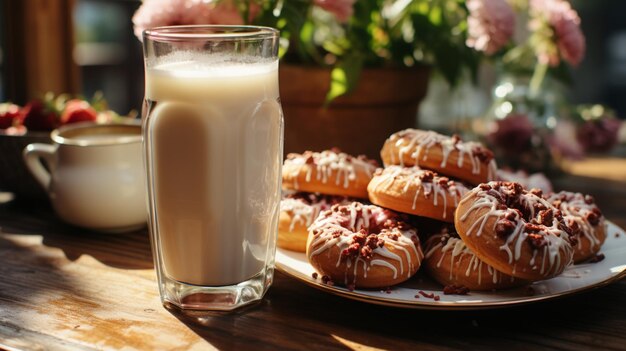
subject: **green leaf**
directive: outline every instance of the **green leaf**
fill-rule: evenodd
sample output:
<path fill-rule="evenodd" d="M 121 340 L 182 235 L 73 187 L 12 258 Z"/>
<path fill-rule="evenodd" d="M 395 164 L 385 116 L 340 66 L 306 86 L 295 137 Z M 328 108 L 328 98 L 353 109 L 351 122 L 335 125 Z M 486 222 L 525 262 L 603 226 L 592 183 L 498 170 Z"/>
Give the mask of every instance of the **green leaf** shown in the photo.
<path fill-rule="evenodd" d="M 562 59 L 560 63 L 558 66 L 550 68 L 550 74 L 555 78 L 563 83 L 567 85 L 573 85 L 573 80 L 570 68 Z"/>
<path fill-rule="evenodd" d="M 429 19 L 432 24 L 436 25 L 440 25 L 442 22 L 442 12 L 440 7 L 433 7 L 430 12 L 429 15 Z"/>
<path fill-rule="evenodd" d="M 331 71 L 331 79 L 330 88 L 326 98 L 326 105 L 330 104 L 335 98 L 349 93 L 354 90 L 359 80 L 363 65 L 363 61 L 362 57 L 355 55 L 350 55 L 343 61 L 338 63 Z"/>
<path fill-rule="evenodd" d="M 315 27 L 313 21 L 306 21 L 302 26 L 299 35 L 299 43 L 298 50 L 300 51 L 300 55 L 304 57 L 311 58 L 318 63 L 322 63 L 323 61 L 322 56 L 319 52 L 317 47 L 314 41 Z"/>
<path fill-rule="evenodd" d="M 307 51 L 303 46 L 301 36 L 302 30 L 310 15 L 309 10 L 312 3 L 310 0 L 234 0 L 243 16 L 249 10 L 250 4 L 255 3 L 262 8 L 260 12 L 253 20 L 253 23 L 257 25 L 272 27 L 280 30 L 280 36 L 279 57 L 282 58 L 290 54 L 297 54 L 301 61 L 308 62 L 312 61 Z"/>
<path fill-rule="evenodd" d="M 343 55 L 345 52 L 345 48 L 332 41 L 328 41 L 323 43 L 323 48 L 330 53 L 335 54 L 333 55 L 339 56 Z"/>
<path fill-rule="evenodd" d="M 326 102 L 327 104 L 336 98 L 347 93 L 347 75 L 345 71 L 342 67 L 335 67 L 331 73 L 331 83 L 329 91 L 326 98 Z"/>

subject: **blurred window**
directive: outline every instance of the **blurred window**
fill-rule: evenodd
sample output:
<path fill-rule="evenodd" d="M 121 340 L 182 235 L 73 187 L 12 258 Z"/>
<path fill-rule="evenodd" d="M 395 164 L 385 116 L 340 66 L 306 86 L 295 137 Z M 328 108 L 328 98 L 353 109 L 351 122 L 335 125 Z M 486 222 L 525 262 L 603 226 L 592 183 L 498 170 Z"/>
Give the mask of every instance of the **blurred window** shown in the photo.
<path fill-rule="evenodd" d="M 4 7 L 0 5 L 0 102 L 6 101 L 7 97 L 5 91 L 4 72 L 5 68 L 4 61 L 4 51 L 5 45 L 4 41 L 5 35 L 4 36 L 5 24 Z"/>
<path fill-rule="evenodd" d="M 140 4 L 140 0 L 77 0 L 73 15 L 75 39 L 75 47 L 72 54 L 74 62 L 80 67 L 82 94 L 89 99 L 97 91 L 102 91 L 109 104 L 110 108 L 121 114 L 125 114 L 132 109 L 139 110 L 143 96 L 143 69 L 141 44 L 134 35 L 131 20 L 133 14 Z"/>

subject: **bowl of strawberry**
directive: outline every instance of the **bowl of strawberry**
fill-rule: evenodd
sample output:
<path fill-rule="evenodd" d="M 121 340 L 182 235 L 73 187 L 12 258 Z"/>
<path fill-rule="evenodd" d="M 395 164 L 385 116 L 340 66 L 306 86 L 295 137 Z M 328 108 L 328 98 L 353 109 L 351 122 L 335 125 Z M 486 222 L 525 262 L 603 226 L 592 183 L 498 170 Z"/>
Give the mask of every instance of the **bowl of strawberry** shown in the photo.
<path fill-rule="evenodd" d="M 107 108 L 106 102 L 101 95 L 97 95 L 90 101 L 80 98 L 73 98 L 67 95 L 54 96 L 47 93 L 44 98 L 32 100 L 22 107 L 12 103 L 0 103 L 0 151 L 2 155 L 0 159 L 0 191 L 12 192 L 17 199 L 33 201 L 48 201 L 47 194 L 36 181 L 26 167 L 22 156 L 24 148 L 28 145 L 34 143 L 52 143 L 50 136 L 51 131 L 64 125 L 81 122 L 111 123 L 134 117 L 122 117 Z"/>

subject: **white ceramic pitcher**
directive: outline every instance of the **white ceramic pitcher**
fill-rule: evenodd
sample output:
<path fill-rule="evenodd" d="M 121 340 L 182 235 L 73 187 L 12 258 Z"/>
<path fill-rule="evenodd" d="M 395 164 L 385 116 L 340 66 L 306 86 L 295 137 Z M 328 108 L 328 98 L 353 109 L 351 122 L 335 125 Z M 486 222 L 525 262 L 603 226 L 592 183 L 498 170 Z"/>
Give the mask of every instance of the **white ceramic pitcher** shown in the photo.
<path fill-rule="evenodd" d="M 142 157 L 141 138 L 141 127 L 140 123 L 113 124 L 77 123 L 54 130 L 51 135 L 54 144 L 29 144 L 24 150 L 24 159 L 30 171 L 47 192 L 57 214 L 65 221 L 77 226 L 108 232 L 124 232 L 139 229 L 147 223 L 147 210 L 145 176 Z"/>

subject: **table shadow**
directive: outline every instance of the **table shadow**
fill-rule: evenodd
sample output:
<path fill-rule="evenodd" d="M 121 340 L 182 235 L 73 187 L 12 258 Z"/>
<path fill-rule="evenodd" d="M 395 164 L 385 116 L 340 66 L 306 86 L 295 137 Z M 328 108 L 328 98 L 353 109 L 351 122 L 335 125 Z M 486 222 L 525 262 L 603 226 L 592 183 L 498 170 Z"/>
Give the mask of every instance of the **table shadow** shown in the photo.
<path fill-rule="evenodd" d="M 606 315 L 615 315 L 611 310 L 623 304 L 625 298 L 621 296 L 619 287 L 611 286 L 578 295 L 547 302 L 540 302 L 524 306 L 489 310 L 463 311 L 434 311 L 405 309 L 374 305 L 347 299 L 318 291 L 278 273 L 274 284 L 263 301 L 244 310 L 227 313 L 184 313 L 175 308 L 167 308 L 170 312 L 197 334 L 219 349 L 320 349 L 343 350 L 367 347 L 382 349 L 406 349 L 408 345 L 426 349 L 436 348 L 461 349 L 475 348 L 501 350 L 503 344 L 530 343 L 540 348 L 549 348 L 557 339 L 567 343 L 575 331 L 585 340 L 570 344 L 582 348 L 587 341 L 590 348 L 598 346 L 593 335 L 594 331 L 585 329 L 585 325 L 594 325 L 594 330 L 600 325 L 610 326 L 611 321 L 606 320 Z M 606 300 L 615 302 L 607 305 Z"/>
<path fill-rule="evenodd" d="M 40 314 L 47 314 L 51 311 L 80 310 L 96 308 L 90 296 L 84 293 L 80 283 L 68 275 L 63 273 L 60 267 L 66 263 L 65 259 L 62 255 L 41 246 L 37 240 L 26 240 L 8 235 L 1 235 L 0 240 L 0 293 L 0 323 L 4 337 L 15 331 L 15 337 L 18 341 L 23 337 L 20 333 L 32 327 L 32 315 L 27 311 L 34 311 Z M 59 318 L 58 322 L 72 324 L 71 317 L 65 314 L 54 316 Z"/>
<path fill-rule="evenodd" d="M 147 228 L 127 233 L 104 233 L 81 228 L 70 225 L 58 218 L 47 201 L 37 202 L 10 201 L 5 203 L 0 203 L 0 220 L 2 232 L 7 234 L 42 235 L 44 245 L 61 249 L 69 260 L 76 261 L 81 255 L 89 255 L 104 264 L 115 268 L 132 269 L 153 269 L 153 263 L 149 236 Z"/>

